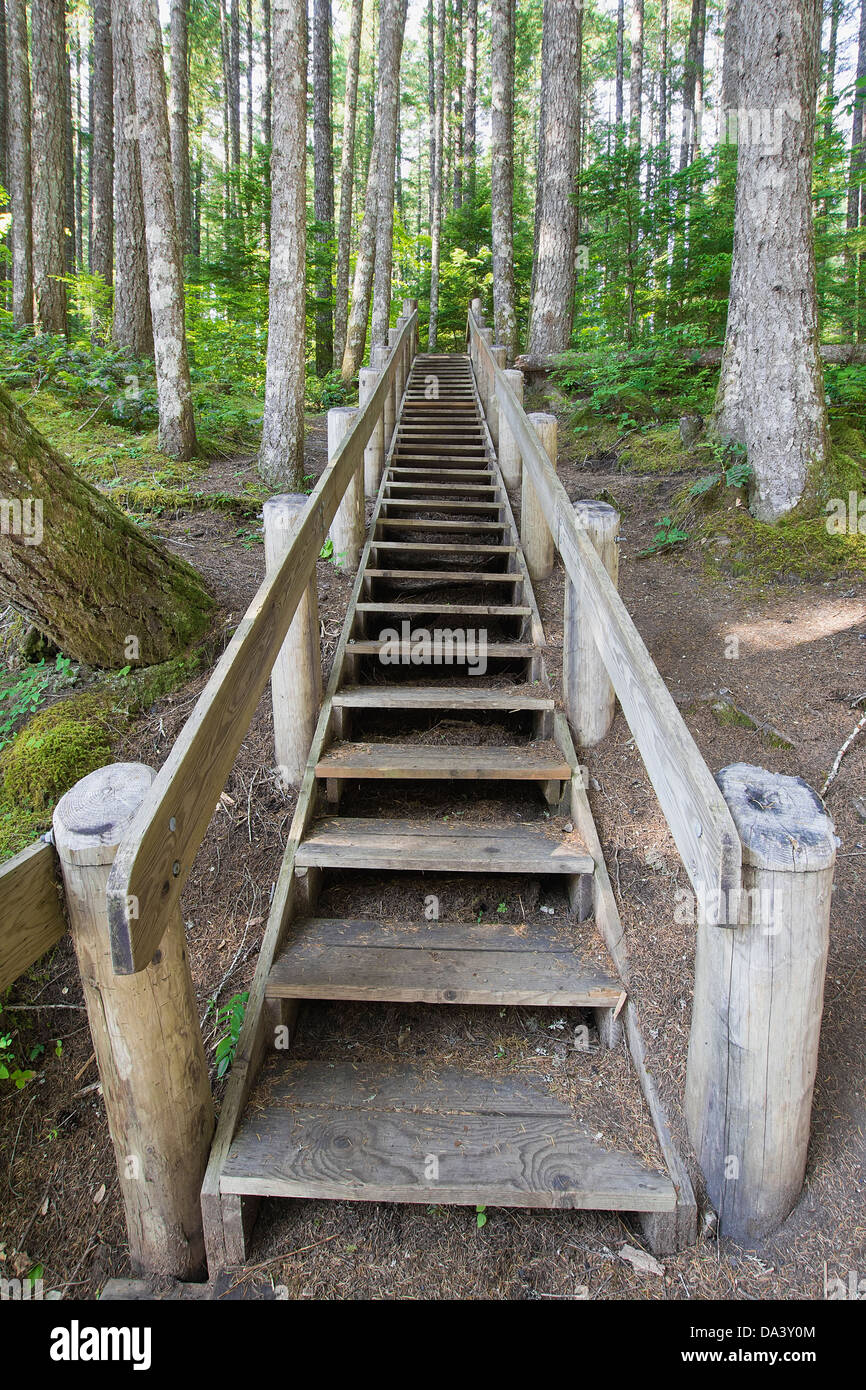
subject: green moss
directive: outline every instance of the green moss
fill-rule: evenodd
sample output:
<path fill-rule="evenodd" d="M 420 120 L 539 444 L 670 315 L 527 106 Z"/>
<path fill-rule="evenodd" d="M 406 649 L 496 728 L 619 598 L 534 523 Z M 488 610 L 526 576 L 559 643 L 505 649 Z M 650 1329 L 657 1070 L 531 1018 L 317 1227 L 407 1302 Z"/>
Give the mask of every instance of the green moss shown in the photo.
<path fill-rule="evenodd" d="M 712 469 L 715 465 L 712 449 L 706 445 L 699 445 L 690 449 L 685 448 L 681 439 L 678 425 L 665 425 L 628 436 L 625 446 L 618 454 L 620 466 L 638 474 L 673 474 L 700 469 Z"/>
<path fill-rule="evenodd" d="M 717 723 L 722 727 L 736 726 L 754 730 L 758 727 L 751 718 L 727 701 L 719 701 L 712 704 L 712 713 Z"/>
<path fill-rule="evenodd" d="M 111 759 L 111 738 L 124 720 L 113 711 L 109 697 L 105 694 L 85 693 L 60 702 L 32 718 L 16 738 L 0 755 L 0 783 L 4 800 L 30 812 L 39 812 L 52 805 L 76 782 Z"/>

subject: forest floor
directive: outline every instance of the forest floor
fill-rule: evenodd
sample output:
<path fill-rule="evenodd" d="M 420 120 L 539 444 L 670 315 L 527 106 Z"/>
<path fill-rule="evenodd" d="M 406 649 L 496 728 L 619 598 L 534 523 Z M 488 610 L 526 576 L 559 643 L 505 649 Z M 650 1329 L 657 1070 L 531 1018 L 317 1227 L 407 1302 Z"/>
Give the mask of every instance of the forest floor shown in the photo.
<path fill-rule="evenodd" d="M 624 1243 L 642 1245 L 639 1229 L 617 1214 L 490 1209 L 482 1229 L 472 1209 L 301 1201 L 263 1204 L 247 1269 L 236 1271 L 229 1298 L 282 1284 L 291 1298 L 696 1299 L 822 1299 L 827 1278 L 866 1274 L 866 1101 L 864 932 L 866 928 L 866 738 L 858 740 L 845 759 L 826 799 L 840 838 L 824 1016 L 806 1185 L 795 1211 L 773 1239 L 748 1252 L 706 1231 L 694 1248 L 662 1259 L 663 1274 L 639 1274 L 618 1255 Z M 819 788 L 859 715 L 853 704 L 866 688 L 866 581 L 857 577 L 770 584 L 708 566 L 700 543 L 639 559 L 682 487 L 703 472 L 682 458 L 666 471 L 634 472 L 614 452 L 591 453 L 562 427 L 559 474 L 572 498 L 604 495 L 623 512 L 620 591 L 711 769 L 741 760 L 799 776 Z M 67 939 L 16 984 L 3 1001 L 3 1024 L 38 1074 L 23 1090 L 0 1092 L 0 1270 L 7 1277 L 41 1267 L 45 1285 L 70 1297 L 95 1297 L 108 1278 L 130 1274 L 116 1173 L 71 944 Z M 625 722 L 618 713 L 610 738 L 586 758 L 593 781 L 590 796 L 626 930 L 649 1061 L 697 1183 L 680 1118 L 693 980 L 694 926 L 677 920 L 676 895 L 688 882 Z M 211 1064 L 218 1034 L 213 1007 L 249 985 L 294 804 L 273 775 L 270 703 L 266 696 L 255 716 L 185 890 L 183 907 L 206 1047 Z M 207 508 L 160 512 L 152 528 L 205 575 L 217 597 L 223 629 L 234 627 L 256 590 L 265 568 L 258 521 Z M 138 718 L 115 750 L 116 758 L 162 764 L 205 682 L 203 672 Z M 486 1010 L 451 1010 L 452 1033 L 482 1061 L 488 1041 L 506 1036 L 516 1055 L 537 1047 L 541 1010 L 516 1009 L 494 1027 Z M 320 560 L 318 572 L 323 659 L 328 670 L 351 588 L 333 564 Z M 197 475 L 197 489 L 249 498 L 257 486 L 253 457 L 246 455 L 211 463 Z M 559 567 L 538 593 L 549 644 L 549 666 L 556 685 L 561 639 L 563 576 Z M 358 1005 L 308 1005 L 314 1033 L 327 1040 L 358 1036 Z M 325 463 L 325 423 L 309 420 L 309 473 L 315 476 Z M 410 1031 L 417 1018 L 409 1008 L 388 1007 L 388 1026 Z"/>

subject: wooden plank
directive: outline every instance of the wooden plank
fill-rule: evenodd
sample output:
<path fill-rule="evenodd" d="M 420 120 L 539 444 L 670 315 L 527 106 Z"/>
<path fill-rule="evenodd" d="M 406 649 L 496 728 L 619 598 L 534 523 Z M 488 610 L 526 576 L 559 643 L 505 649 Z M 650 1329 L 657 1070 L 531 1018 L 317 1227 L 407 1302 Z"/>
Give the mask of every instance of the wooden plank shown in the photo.
<path fill-rule="evenodd" d="M 437 604 L 433 602 L 406 602 L 396 599 L 390 602 L 361 602 L 356 605 L 356 611 L 362 613 L 391 613 L 399 615 L 440 615 L 444 617 L 522 617 L 530 615 L 531 609 L 524 605 L 465 605 L 449 603 Z"/>
<path fill-rule="evenodd" d="M 433 580 L 444 583 L 465 584 L 509 583 L 513 585 L 522 582 L 522 576 L 517 573 L 509 573 L 491 572 L 482 570 L 464 571 L 389 569 L 367 568 L 365 572 L 365 579 L 401 580 L 406 579 L 413 581 Z"/>
<path fill-rule="evenodd" d="M 109 881 L 108 893 L 112 956 L 117 973 L 131 973 L 144 968 L 158 947 L 167 913 L 177 904 L 216 803 L 265 688 L 274 663 L 351 476 L 363 465 L 364 450 L 391 388 L 401 353 L 417 319 L 415 314 L 403 328 L 376 389 L 312 493 L 294 539 L 280 567 L 264 580 L 158 775 L 140 813 L 118 851 Z"/>
<path fill-rule="evenodd" d="M 539 827 L 503 824 L 483 827 L 433 822 L 337 817 L 317 820 L 295 854 L 298 865 L 441 871 L 445 867 L 452 871 L 542 874 L 579 874 L 593 871 L 594 861 L 576 834 L 555 836 Z"/>
<path fill-rule="evenodd" d="M 428 531 L 436 533 L 467 532 L 501 532 L 505 527 L 505 522 L 463 521 L 442 520 L 435 518 L 426 519 L 388 518 L 379 516 L 377 526 L 395 528 L 401 531 Z"/>
<path fill-rule="evenodd" d="M 505 746 L 438 745 L 383 743 L 346 743 L 336 745 L 316 766 L 316 778 L 443 780 L 455 781 L 476 780 L 517 780 L 530 781 L 569 780 L 572 771 L 558 753 L 540 744 Z"/>
<path fill-rule="evenodd" d="M 742 850 L 734 822 L 714 779 L 591 542 L 576 520 L 574 507 L 511 388 L 487 352 L 500 410 L 507 420 L 566 569 L 591 622 L 596 642 L 698 899 L 711 905 L 736 900 L 741 883 Z M 470 331 L 483 354 L 487 348 L 470 315 Z"/>
<path fill-rule="evenodd" d="M 411 660 L 414 645 L 411 641 L 398 643 L 376 640 L 352 639 L 348 648 L 349 654 L 359 656 L 378 656 L 383 647 L 387 646 L 391 664 L 418 665 Z M 513 642 L 487 642 L 484 646 L 484 652 L 487 658 L 508 660 L 515 659 L 529 659 L 538 653 L 537 644 Z M 462 665 L 467 663 L 456 661 L 450 664 Z"/>
<path fill-rule="evenodd" d="M 441 1003 L 573 1007 L 615 1007 L 622 993 L 622 983 L 562 938 L 523 924 L 523 935 L 512 929 L 457 923 L 402 924 L 389 926 L 374 922 L 337 922 L 312 920 L 298 924 L 289 944 L 274 965 L 267 986 L 268 997 Z"/>
<path fill-rule="evenodd" d="M 517 548 L 514 544 L 470 545 L 456 543 L 448 544 L 435 544 L 427 542 L 393 542 L 374 537 L 371 546 L 372 550 L 393 550 L 415 552 L 431 552 L 435 554 L 450 553 L 481 555 L 510 555 L 516 552 Z"/>
<path fill-rule="evenodd" d="M 502 504 L 495 500 L 485 501 L 464 501 L 441 498 L 395 498 L 384 496 L 382 506 L 389 511 L 404 510 L 408 512 L 444 514 L 457 513 L 487 514 L 497 512 Z"/>
<path fill-rule="evenodd" d="M 398 685 L 390 687 L 371 685 L 370 686 L 341 688 L 334 697 L 334 705 L 338 707 L 415 710 L 448 708 L 458 710 L 545 711 L 554 710 L 554 699 L 525 693 L 526 687 L 519 687 L 508 690 L 493 688 L 474 690 L 465 687 L 433 686 L 415 687 Z"/>
<path fill-rule="evenodd" d="M 596 1144 L 587 1130 L 566 1116 L 544 1113 L 510 1115 L 497 1112 L 495 1096 L 483 1108 L 457 1111 L 378 1109 L 373 1105 L 335 1106 L 329 1103 L 334 1069 L 323 1068 L 318 1082 L 322 1098 L 319 1105 L 264 1105 L 245 1119 L 224 1165 L 220 1184 L 221 1192 L 334 1199 L 535 1207 L 557 1209 L 668 1210 L 676 1199 L 667 1175 L 650 1168 L 634 1156 Z M 428 1156 L 437 1158 L 437 1178 L 432 1182 Z M 375 1092 L 377 1077 L 369 1074 L 366 1079 Z"/>
<path fill-rule="evenodd" d="M 52 845 L 40 840 L 0 866 L 0 994 L 61 939 L 66 928 L 56 856 Z"/>
<path fill-rule="evenodd" d="M 307 944 L 329 948 L 365 948 L 460 952 L 528 955 L 534 953 L 557 954 L 569 957 L 586 953 L 590 942 L 595 946 L 597 938 L 594 926 L 574 923 L 562 915 L 537 922 L 504 923 L 497 918 L 489 922 L 467 921 L 431 921 L 421 918 L 410 920 L 302 916 L 293 924 L 287 953 Z M 614 978 L 614 968 L 603 952 L 607 965 L 603 973 Z M 622 983 L 616 978 L 617 991 L 622 992 Z M 591 968 L 601 969 L 596 961 Z"/>

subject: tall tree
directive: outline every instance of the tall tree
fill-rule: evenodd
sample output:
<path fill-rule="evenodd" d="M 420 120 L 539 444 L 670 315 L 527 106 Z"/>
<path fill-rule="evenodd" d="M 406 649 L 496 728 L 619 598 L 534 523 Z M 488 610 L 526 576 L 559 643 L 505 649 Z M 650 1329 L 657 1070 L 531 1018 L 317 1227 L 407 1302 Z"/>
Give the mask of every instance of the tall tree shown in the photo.
<path fill-rule="evenodd" d="M 429 156 L 428 199 L 428 223 L 432 230 L 435 168 L 436 162 L 436 87 L 435 64 L 435 13 L 434 0 L 428 0 L 427 9 L 427 88 L 428 104 L 427 127 Z"/>
<path fill-rule="evenodd" d="M 508 363 L 512 362 L 517 349 L 517 330 L 515 304 L 513 230 L 514 161 L 514 64 L 515 16 L 513 0 L 491 0 L 491 70 L 492 90 L 491 181 L 492 254 L 495 335 L 497 343 L 506 346 Z"/>
<path fill-rule="evenodd" d="M 359 67 L 363 13 L 363 0 L 352 0 L 348 44 L 340 178 L 340 196 L 334 324 L 334 360 L 342 364 L 346 337 L 351 240 Z"/>
<path fill-rule="evenodd" d="M 739 86 L 742 55 L 741 10 L 742 0 L 725 0 L 721 98 L 721 123 L 720 138 L 722 143 L 736 143 L 737 114 L 739 103 Z"/>
<path fill-rule="evenodd" d="M 839 26 L 842 10 L 842 0 L 830 0 L 830 24 L 826 76 L 826 93 L 828 112 L 824 126 L 824 139 L 829 142 L 831 138 L 833 129 L 832 108 L 835 96 L 835 89 L 838 52 L 838 38 Z"/>
<path fill-rule="evenodd" d="M 264 39 L 264 82 L 263 105 L 263 138 L 266 146 L 270 146 L 272 138 L 272 59 L 271 36 L 271 0 L 262 0 L 262 4 Z"/>
<path fill-rule="evenodd" d="M 253 71 L 254 67 L 253 20 L 253 9 L 252 0 L 246 0 L 246 61 L 245 65 L 247 108 L 247 158 L 251 162 L 253 154 L 254 121 L 253 100 Z"/>
<path fill-rule="evenodd" d="M 743 60 L 739 106 L 749 112 L 770 108 L 776 117 L 772 130 L 740 130 L 734 249 L 728 323 L 716 408 L 716 422 L 721 438 L 745 444 L 753 476 L 751 507 L 758 519 L 773 522 L 813 498 L 819 471 L 827 456 L 827 418 L 818 337 L 812 203 L 812 173 L 822 0 L 794 0 L 782 10 L 768 8 L 761 0 L 741 0 Z"/>
<path fill-rule="evenodd" d="M 61 456 L 31 424 L 5 391 L 0 388 L 0 495 L 18 499 L 42 534 L 38 544 L 20 535 L 5 537 L 0 552 L 0 592 L 71 657 L 94 666 L 117 669 L 127 664 L 129 634 L 138 637 L 140 663 L 148 665 L 168 660 L 184 650 L 206 628 L 214 604 L 196 572 L 132 523 L 108 498 L 80 478 L 79 469 Z M 35 500 L 41 511 L 31 510 Z"/>
<path fill-rule="evenodd" d="M 316 288 L 315 347 L 317 376 L 324 376 L 333 366 L 332 263 L 331 250 L 334 228 L 334 176 L 331 95 L 331 0 L 314 0 L 312 46 L 314 143 L 314 193 Z"/>
<path fill-rule="evenodd" d="M 849 233 L 856 231 L 861 224 L 861 203 L 863 198 L 864 176 L 866 169 L 866 0 L 861 0 L 859 39 L 852 127 L 847 213 L 847 228 Z M 866 298 L 866 286 L 858 282 L 858 256 L 850 249 L 846 247 L 846 257 L 849 303 L 852 307 L 849 326 L 851 332 L 856 333 L 861 313 L 859 302 L 861 298 Z"/>
<path fill-rule="evenodd" d="M 679 166 L 681 173 L 687 168 L 694 152 L 696 113 L 695 108 L 702 15 L 705 0 L 692 0 L 689 34 L 683 81 L 683 119 Z"/>
<path fill-rule="evenodd" d="M 74 54 L 74 43 L 67 44 L 68 35 L 64 32 L 64 49 L 62 65 L 63 81 L 63 142 L 64 178 L 64 255 L 67 274 L 73 274 L 76 269 L 76 247 L 75 158 L 71 75 L 70 62 Z M 64 14 L 64 31 L 66 27 Z"/>
<path fill-rule="evenodd" d="M 8 193 L 9 185 L 8 154 L 9 150 L 8 106 L 8 87 L 9 77 L 8 68 L 6 7 L 5 0 L 0 0 L 0 184 Z"/>
<path fill-rule="evenodd" d="M 465 45 L 465 74 L 463 148 L 465 201 L 474 201 L 476 189 L 476 127 L 478 0 L 466 0 Z"/>
<path fill-rule="evenodd" d="M 455 211 L 459 210 L 463 201 L 463 177 L 464 87 L 465 57 L 463 45 L 463 0 L 455 0 L 454 12 L 455 30 L 455 53 L 456 75 L 454 95 L 454 114 L 455 148 L 453 172 L 453 207 Z"/>
<path fill-rule="evenodd" d="M 441 243 L 444 163 L 444 134 L 445 12 L 445 0 L 438 0 L 437 25 L 437 40 L 435 74 L 435 149 L 431 230 L 431 270 L 428 330 L 428 350 L 435 353 L 437 346 L 439 308 Z"/>
<path fill-rule="evenodd" d="M 11 230 L 12 258 L 12 309 L 14 327 L 20 327 L 32 324 L 34 315 L 33 288 L 31 152 L 31 101 L 27 25 L 25 0 L 7 0 L 8 26 L 9 109 L 8 116 L 8 160 L 12 219 Z"/>
<path fill-rule="evenodd" d="M 107 285 L 113 284 L 114 238 L 114 158 L 113 67 L 110 0 L 92 0 L 93 57 L 91 82 L 92 116 L 90 168 L 91 184 L 90 217 L 90 267 L 92 273 L 100 276 Z"/>
<path fill-rule="evenodd" d="M 549 41 L 543 44 L 544 63 L 542 77 L 545 90 L 545 174 L 539 230 L 536 278 L 532 307 L 529 352 L 540 356 L 565 350 L 570 339 L 573 315 L 577 237 L 577 212 L 574 197 L 579 158 L 579 116 L 580 112 L 583 0 L 544 0 L 543 23 Z"/>
<path fill-rule="evenodd" d="M 189 59 L 188 0 L 172 0 L 170 14 L 170 133 L 173 188 L 176 218 L 182 253 L 187 254 L 191 248 L 191 192 L 189 138 Z"/>
<path fill-rule="evenodd" d="M 395 167 L 399 114 L 400 70 L 408 0 L 381 0 L 380 13 L 379 154 L 379 188 L 371 334 L 372 346 L 386 344 L 390 322 L 393 252 Z"/>
<path fill-rule="evenodd" d="M 66 186 L 65 141 L 65 8 L 63 0 L 33 0 L 31 11 L 32 71 L 32 147 L 33 261 L 36 320 L 43 332 L 65 334 L 67 326 L 65 276 L 65 190 Z"/>
<path fill-rule="evenodd" d="M 156 0 L 126 0 L 129 6 L 142 185 L 159 412 L 159 442 L 161 450 L 174 457 L 188 460 L 197 450 L 185 332 L 183 264 L 177 227 L 171 171 L 171 150 L 165 82 L 163 45 Z"/>
<path fill-rule="evenodd" d="M 150 304 L 133 62 L 127 11 L 125 0 L 111 0 L 112 52 L 113 61 L 115 154 L 114 186 L 116 260 L 114 281 L 113 342 L 137 358 L 153 355 L 153 334 Z"/>
<path fill-rule="evenodd" d="M 229 0 L 229 106 L 231 163 L 234 173 L 239 172 L 241 159 L 240 110 L 240 17 L 239 10 L 240 0 Z"/>
<path fill-rule="evenodd" d="M 625 39 L 625 5 L 624 0 L 618 0 L 617 13 L 616 48 L 615 110 L 615 121 L 618 132 L 622 128 L 624 120 L 624 61 Z"/>
<path fill-rule="evenodd" d="M 632 144 L 639 150 L 641 142 L 641 128 L 643 104 L 644 34 L 644 0 L 634 0 L 632 12 L 631 27 L 630 108 L 630 137 Z"/>
<path fill-rule="evenodd" d="M 304 463 L 306 195 L 307 16 L 305 0 L 272 0 L 274 98 L 271 167 L 272 190 L 270 288 L 264 419 L 259 469 L 270 487 L 299 491 L 303 485 Z"/>

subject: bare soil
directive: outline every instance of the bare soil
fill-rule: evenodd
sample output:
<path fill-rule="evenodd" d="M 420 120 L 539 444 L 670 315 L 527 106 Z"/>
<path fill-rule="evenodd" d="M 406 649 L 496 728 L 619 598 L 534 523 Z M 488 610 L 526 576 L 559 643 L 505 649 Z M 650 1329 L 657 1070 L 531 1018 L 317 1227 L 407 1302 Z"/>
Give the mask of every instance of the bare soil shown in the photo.
<path fill-rule="evenodd" d="M 242 1290 L 273 1281 L 298 1298 L 523 1299 L 815 1299 L 823 1296 L 825 1278 L 866 1272 L 866 1081 L 864 1077 L 866 828 L 854 804 L 866 790 L 866 736 L 853 744 L 826 798 L 840 838 L 823 1029 L 807 1178 L 800 1201 L 780 1232 L 751 1252 L 705 1232 L 695 1248 L 663 1259 L 664 1275 L 638 1274 L 617 1254 L 624 1243 L 642 1244 L 639 1230 L 619 1214 L 490 1210 L 482 1230 L 472 1209 L 299 1201 L 263 1203 L 248 1268 L 232 1274 Z M 609 493 L 624 512 L 620 587 L 630 611 L 711 769 L 739 760 L 802 776 L 818 789 L 860 714 L 851 703 L 866 690 L 866 585 L 843 582 L 759 587 L 743 579 L 707 580 L 698 550 L 639 560 L 675 483 L 603 470 L 616 464 L 584 462 L 565 453 L 559 472 L 573 499 Z M 13 987 L 3 1005 L 3 1026 L 46 1048 L 33 1064 L 39 1076 L 22 1091 L 0 1094 L 0 1271 L 7 1277 L 43 1264 L 45 1285 L 72 1297 L 95 1297 L 108 1277 L 130 1274 L 113 1158 L 72 948 L 67 939 Z M 686 878 L 625 721 L 619 714 L 607 742 L 584 756 L 592 775 L 591 799 L 626 930 L 649 1061 L 697 1184 L 680 1116 L 691 1006 L 695 930 L 676 909 Z M 265 697 L 246 738 L 187 885 L 183 904 L 206 1045 L 212 1061 L 216 1032 L 210 1000 L 226 1001 L 250 982 L 294 803 L 273 776 L 270 711 Z M 581 1017 L 577 1011 L 453 1009 L 448 1044 L 462 1063 L 493 1065 L 494 1045 L 566 1085 L 580 1060 L 562 1042 Z M 155 529 L 204 573 L 216 593 L 227 638 L 263 578 L 263 550 L 250 531 L 222 513 L 198 512 L 159 521 Z M 308 1005 L 298 1045 L 313 1055 L 349 1056 L 356 1046 L 395 1048 L 413 1056 L 443 1042 L 430 1033 L 432 1013 L 421 1006 Z M 201 691 L 203 675 L 150 709 L 115 754 L 160 766 Z M 323 661 L 330 666 L 351 586 L 332 563 L 318 565 Z M 516 922 L 540 906 L 531 884 L 518 914 L 513 886 L 498 882 L 469 888 L 455 912 L 495 921 L 500 893 Z M 554 683 L 558 682 L 563 576 L 559 568 L 539 592 Z M 785 749 L 763 730 L 717 723 L 712 696 L 724 687 L 739 707 L 782 732 L 793 746 Z M 602 1057 L 614 1121 L 623 1124 L 630 1102 L 616 1056 Z M 217 492 L 254 478 L 251 459 L 220 463 Z M 320 472 L 324 459 L 324 422 L 311 423 L 309 473 Z M 370 915 L 407 912 L 370 885 Z M 343 909 L 337 876 L 327 885 L 327 910 Z M 632 1123 L 645 1137 L 643 1111 Z"/>

